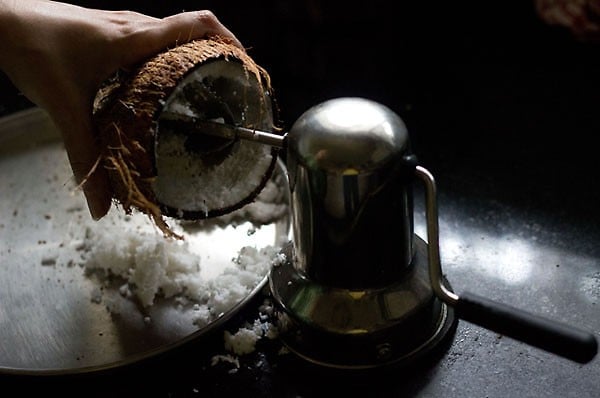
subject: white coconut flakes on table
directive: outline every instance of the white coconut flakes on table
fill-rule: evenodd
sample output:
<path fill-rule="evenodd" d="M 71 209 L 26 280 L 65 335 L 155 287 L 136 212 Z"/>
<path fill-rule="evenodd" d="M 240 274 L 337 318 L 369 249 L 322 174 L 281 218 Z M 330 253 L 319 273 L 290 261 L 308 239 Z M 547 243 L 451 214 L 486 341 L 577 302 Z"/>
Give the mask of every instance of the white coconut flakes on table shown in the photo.
<path fill-rule="evenodd" d="M 255 352 L 258 341 L 265 338 L 272 340 L 276 339 L 279 334 L 279 330 L 271 321 L 274 311 L 272 303 L 270 299 L 266 298 L 259 308 L 259 316 L 252 322 L 247 322 L 241 326 L 235 331 L 224 331 L 223 336 L 225 353 L 214 355 L 211 359 L 211 367 L 219 363 L 226 362 L 235 365 L 234 371 L 240 367 L 240 358 Z M 285 261 L 281 258 L 274 261 Z M 279 353 L 284 354 L 283 349 Z"/>
<path fill-rule="evenodd" d="M 225 349 L 237 355 L 243 355 L 248 354 L 254 351 L 256 347 L 256 343 L 262 338 L 275 339 L 278 335 L 278 329 L 270 322 L 265 322 L 260 319 L 256 319 L 252 324 L 248 324 L 239 328 L 236 332 L 232 333 L 228 331 L 224 332 Z"/>

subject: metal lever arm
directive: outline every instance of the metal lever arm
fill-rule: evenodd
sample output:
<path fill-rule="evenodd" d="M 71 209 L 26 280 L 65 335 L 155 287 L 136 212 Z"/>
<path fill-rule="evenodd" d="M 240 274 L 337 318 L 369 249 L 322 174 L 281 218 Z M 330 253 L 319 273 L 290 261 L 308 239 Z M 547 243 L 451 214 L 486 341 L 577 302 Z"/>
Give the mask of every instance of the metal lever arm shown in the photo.
<path fill-rule="evenodd" d="M 463 293 L 459 296 L 447 289 L 444 285 L 439 250 L 439 236 L 435 180 L 429 171 L 420 166 L 416 166 L 416 175 L 424 182 L 426 189 L 426 214 L 429 266 L 429 272 L 433 291 L 441 300 L 454 307 L 458 317 L 488 329 L 580 363 L 586 363 L 592 360 L 597 353 L 598 347 L 595 336 L 591 333 L 526 312 L 476 295 L 468 292 Z"/>
<path fill-rule="evenodd" d="M 279 148 L 284 147 L 287 134 L 281 135 L 254 129 L 231 125 L 214 121 L 210 121 L 186 115 L 163 112 L 160 119 L 160 123 L 169 124 L 174 127 L 181 126 L 185 127 L 185 131 L 190 131 L 231 140 L 240 139 L 253 141 Z"/>

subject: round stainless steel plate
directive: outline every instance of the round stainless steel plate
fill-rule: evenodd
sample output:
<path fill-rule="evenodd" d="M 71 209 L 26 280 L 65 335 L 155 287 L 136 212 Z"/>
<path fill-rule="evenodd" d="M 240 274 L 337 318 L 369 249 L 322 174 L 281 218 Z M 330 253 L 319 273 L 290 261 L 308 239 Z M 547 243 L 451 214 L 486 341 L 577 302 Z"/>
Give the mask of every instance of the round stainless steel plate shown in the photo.
<path fill-rule="evenodd" d="M 36 108 L 0 119 L 0 341 L 0 373 L 23 374 L 63 374 L 92 372 L 120 366 L 154 356 L 192 339 L 196 339 L 221 326 L 264 286 L 267 279 L 268 267 L 236 302 L 205 323 L 196 323 L 198 306 L 192 301 L 158 297 L 153 305 L 144 307 L 122 291 L 123 281 L 98 282 L 83 264 L 85 255 L 82 245 L 88 234 L 102 224 L 91 220 L 82 193 L 74 188 L 66 154 L 59 136 L 46 114 Z M 183 227 L 185 237 L 191 250 L 200 257 L 200 266 L 205 278 L 217 281 L 244 247 L 264 248 L 283 245 L 290 230 L 287 210 L 283 215 L 261 223 L 249 217 L 247 210 L 240 213 Z M 272 179 L 281 190 L 280 203 L 287 207 L 287 193 L 283 168 L 280 164 Z M 114 207 L 111 212 L 121 211 Z"/>

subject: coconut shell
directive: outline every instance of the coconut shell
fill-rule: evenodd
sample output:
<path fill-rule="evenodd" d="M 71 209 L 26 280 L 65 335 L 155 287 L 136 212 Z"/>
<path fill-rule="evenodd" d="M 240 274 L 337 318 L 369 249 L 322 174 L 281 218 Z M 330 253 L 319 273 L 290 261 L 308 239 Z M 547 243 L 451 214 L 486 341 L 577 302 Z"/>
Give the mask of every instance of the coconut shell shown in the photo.
<path fill-rule="evenodd" d="M 103 148 L 103 165 L 108 171 L 114 199 L 128 213 L 135 209 L 147 214 L 163 232 L 165 236 L 178 237 L 169 226 L 165 218 L 198 219 L 217 216 L 233 211 L 254 200 L 266 184 L 276 164 L 277 150 L 269 148 L 271 159 L 261 178 L 248 193 L 222 208 L 184 209 L 163 203 L 157 198 L 155 182 L 157 178 L 157 163 L 156 154 L 159 120 L 165 105 L 181 83 L 196 69 L 211 62 L 235 62 L 242 65 L 245 79 L 253 79 L 265 94 L 243 99 L 253 104 L 263 115 L 256 115 L 255 120 L 243 120 L 244 127 L 277 130 L 273 122 L 274 101 L 268 73 L 245 52 L 232 44 L 218 39 L 204 39 L 190 42 L 165 51 L 151 58 L 129 73 L 120 76 L 104 86 L 98 93 L 94 107 L 94 119 Z M 265 120 L 271 125 L 264 127 Z"/>

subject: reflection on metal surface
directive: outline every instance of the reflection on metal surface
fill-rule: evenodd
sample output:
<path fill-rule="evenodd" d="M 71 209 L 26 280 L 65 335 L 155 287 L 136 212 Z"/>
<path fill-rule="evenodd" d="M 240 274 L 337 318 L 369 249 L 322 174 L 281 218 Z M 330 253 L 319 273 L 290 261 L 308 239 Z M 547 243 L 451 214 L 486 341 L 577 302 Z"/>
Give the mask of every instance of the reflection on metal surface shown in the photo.
<path fill-rule="evenodd" d="M 407 130 L 399 116 L 383 105 L 361 98 L 336 98 L 310 108 L 294 124 L 288 134 L 287 166 L 289 175 L 293 229 L 293 244 L 286 247 L 287 262 L 270 272 L 270 285 L 272 294 L 280 310 L 279 324 L 283 341 L 293 352 L 310 361 L 332 367 L 360 369 L 408 361 L 416 355 L 424 355 L 446 337 L 456 324 L 452 309 L 435 296 L 430 283 L 427 245 L 413 234 L 412 187 L 415 158 L 410 154 Z M 441 270 L 436 281 L 442 283 Z"/>
<path fill-rule="evenodd" d="M 392 323 L 399 322 L 411 316 L 433 298 L 425 258 L 424 245 L 419 241 L 418 255 L 405 277 L 397 281 L 390 281 L 387 287 L 356 290 L 328 286 L 306 278 L 300 273 L 293 269 L 293 264 L 290 262 L 276 268 L 271 272 L 272 282 L 275 286 L 273 293 L 277 300 L 285 304 L 286 309 L 290 311 L 300 320 L 331 333 L 347 334 L 359 329 L 365 332 L 376 332 Z M 291 253 L 287 258 L 293 258 Z"/>
<path fill-rule="evenodd" d="M 282 265 L 272 268 L 269 280 L 273 297 L 281 310 L 278 314 L 278 323 L 281 339 L 288 348 L 308 361 L 335 368 L 362 369 L 385 365 L 407 363 L 426 354 L 451 335 L 456 325 L 453 309 L 434 297 L 429 280 L 426 244 L 418 237 L 415 244 L 416 251 L 413 263 L 402 280 L 392 281 L 386 287 L 359 290 L 331 287 L 309 279 L 288 260 Z M 288 259 L 294 258 L 292 244 L 283 248 Z M 383 343 L 387 348 L 387 354 L 381 358 L 378 354 L 378 349 Z"/>
<path fill-rule="evenodd" d="M 208 331 L 220 326 L 265 285 L 268 266 L 257 284 L 245 297 L 207 325 L 194 324 L 194 306 L 169 299 L 158 299 L 152 307 L 143 309 L 133 300 L 123 297 L 118 285 L 98 285 L 82 268 L 86 230 L 113 221 L 107 217 L 94 223 L 89 216 L 83 195 L 71 183 L 71 172 L 63 146 L 44 113 L 36 110 L 12 118 L 0 126 L 0 312 L 0 372 L 31 374 L 60 374 L 81 373 L 114 367 L 144 359 L 190 340 L 200 338 Z M 189 245 L 201 254 L 201 266 L 208 270 L 202 278 L 219 278 L 221 273 L 244 246 L 264 247 L 270 245 L 281 245 L 288 237 L 288 217 L 260 225 L 232 214 L 185 230 Z M 231 225 L 227 216 L 241 218 Z"/>
<path fill-rule="evenodd" d="M 408 185 L 409 177 L 399 173 L 404 166 L 404 156 L 408 150 L 408 133 L 402 120 L 388 108 L 364 99 L 354 98 L 342 98 L 322 103 L 305 112 L 294 124 L 288 134 L 287 166 L 290 183 L 292 216 L 294 233 L 293 238 L 296 251 L 295 266 L 310 278 L 329 286 L 360 289 L 368 287 L 383 286 L 398 278 L 411 262 L 413 254 L 412 195 Z"/>

